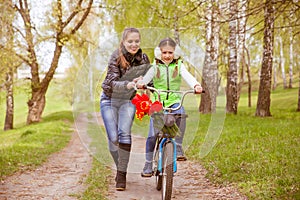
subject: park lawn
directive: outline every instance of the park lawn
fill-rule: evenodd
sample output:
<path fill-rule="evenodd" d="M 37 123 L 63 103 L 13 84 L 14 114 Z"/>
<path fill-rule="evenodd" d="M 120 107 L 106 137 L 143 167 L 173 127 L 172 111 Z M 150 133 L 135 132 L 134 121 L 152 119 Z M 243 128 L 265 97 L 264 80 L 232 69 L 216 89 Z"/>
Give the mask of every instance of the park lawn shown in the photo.
<path fill-rule="evenodd" d="M 3 131 L 5 115 L 5 96 L 4 92 L 0 92 L 1 98 L 1 105 L 0 110 L 2 114 L 0 117 L 0 123 L 2 127 L 0 131 L 0 178 L 1 180 L 10 175 L 16 172 L 35 168 L 45 162 L 52 153 L 57 152 L 66 146 L 71 138 L 71 134 L 73 131 L 73 116 L 71 108 L 57 91 L 59 90 L 59 85 L 55 84 L 49 88 L 47 95 L 47 102 L 41 122 L 26 126 L 27 108 L 26 103 L 28 99 L 28 94 L 25 89 L 26 83 L 21 86 L 14 89 L 15 94 L 14 95 L 15 108 L 14 113 L 14 130 Z"/>
<path fill-rule="evenodd" d="M 189 156 L 201 163 L 208 171 L 207 177 L 214 182 L 221 184 L 234 184 L 243 193 L 247 195 L 249 199 L 300 199 L 300 194 L 299 190 L 300 184 L 300 156 L 299 152 L 300 134 L 300 113 L 296 112 L 298 95 L 298 88 L 284 90 L 278 90 L 272 93 L 271 100 L 271 111 L 272 117 L 262 118 L 254 116 L 255 110 L 256 98 L 252 101 L 254 106 L 251 108 L 247 108 L 247 97 L 242 94 L 238 110 L 238 115 L 226 115 L 223 130 L 217 143 L 207 156 L 201 158 L 201 148 L 211 119 L 211 115 L 202 115 L 200 123 L 201 128 L 197 134 L 193 143 L 187 152 Z"/>
<path fill-rule="evenodd" d="M 0 131 L 0 179 L 4 179 L 6 176 L 11 175 L 15 172 L 20 171 L 33 169 L 45 162 L 51 153 L 57 152 L 66 146 L 70 140 L 73 129 L 71 128 L 72 122 L 72 112 L 68 111 L 61 111 L 46 116 L 41 123 L 25 126 L 8 131 Z"/>

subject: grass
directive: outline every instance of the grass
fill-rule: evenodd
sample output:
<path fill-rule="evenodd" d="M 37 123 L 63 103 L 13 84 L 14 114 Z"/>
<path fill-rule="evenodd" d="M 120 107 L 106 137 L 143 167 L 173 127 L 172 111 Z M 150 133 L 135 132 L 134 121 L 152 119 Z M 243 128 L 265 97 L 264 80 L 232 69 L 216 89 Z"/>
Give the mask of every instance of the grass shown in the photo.
<path fill-rule="evenodd" d="M 249 199 L 300 199 L 299 189 L 300 185 L 300 162 L 299 146 L 300 140 L 300 113 L 296 111 L 298 89 L 291 89 L 289 90 L 279 90 L 272 93 L 272 100 L 271 109 L 272 117 L 262 118 L 254 116 L 255 108 L 248 108 L 246 105 L 246 96 L 242 96 L 238 111 L 238 115 L 227 115 L 225 121 L 222 133 L 217 144 L 206 157 L 200 159 L 199 154 L 206 132 L 212 115 L 204 115 L 200 123 L 201 128 L 196 137 L 187 154 L 203 164 L 208 171 L 208 178 L 213 181 L 219 184 L 233 184 L 237 186 L 241 192 L 247 195 Z"/>
<path fill-rule="evenodd" d="M 0 178 L 1 180 L 10 175 L 18 171 L 30 170 L 35 168 L 45 162 L 52 153 L 57 152 L 66 146 L 71 138 L 71 134 L 73 131 L 73 116 L 70 107 L 61 96 L 57 94 L 57 89 L 59 89 L 59 85 L 54 85 L 54 87 L 50 87 L 47 97 L 47 102 L 43 116 L 42 121 L 37 123 L 26 126 L 27 103 L 26 103 L 29 97 L 27 90 L 28 82 L 25 82 L 14 88 L 14 100 L 15 104 L 14 115 L 14 129 L 7 131 L 0 130 Z M 1 99 L 0 114 L 0 123 L 4 128 L 5 108 L 5 96 L 4 92 L 0 92 Z"/>
<path fill-rule="evenodd" d="M 106 196 L 108 192 L 108 176 L 111 172 L 112 171 L 100 162 L 98 160 L 94 159 L 93 163 L 93 167 L 88 176 L 86 183 L 88 187 L 85 191 L 80 198 L 82 200 L 95 200 L 93 199 L 102 200 L 107 200 Z"/>
<path fill-rule="evenodd" d="M 86 190 L 82 195 L 80 199 L 85 200 L 96 199 L 103 200 L 107 199 L 109 178 L 112 176 L 112 171 L 110 167 L 113 161 L 112 160 L 109 152 L 108 151 L 106 138 L 106 134 L 103 126 L 101 126 L 93 121 L 90 121 L 88 124 L 87 133 L 91 139 L 91 141 L 88 147 L 92 153 L 94 159 L 93 162 L 93 167 L 89 174 L 86 182 L 87 186 L 88 186 Z M 91 115 L 88 115 L 88 118 L 91 118 Z"/>
<path fill-rule="evenodd" d="M 185 102 L 185 107 L 189 117 L 187 121 L 187 129 L 184 144 L 188 148 L 186 152 L 189 158 L 204 165 L 208 172 L 207 177 L 216 184 L 225 185 L 229 184 L 235 186 L 250 199 L 300 199 L 299 189 L 300 185 L 300 153 L 300 113 L 296 112 L 298 95 L 298 88 L 284 90 L 278 89 L 272 92 L 271 101 L 271 117 L 266 118 L 254 117 L 257 93 L 253 93 L 252 102 L 253 107 L 247 108 L 247 94 L 242 94 L 240 101 L 237 115 L 224 115 L 224 97 L 218 97 L 218 113 L 203 115 L 198 113 L 199 98 L 195 96 L 188 97 Z M 15 96 L 16 105 L 15 114 L 15 129 L 10 131 L 0 131 L 0 178 L 3 179 L 7 176 L 19 171 L 31 169 L 43 163 L 49 155 L 62 149 L 68 142 L 71 137 L 73 117 L 70 105 L 59 94 L 59 85 L 52 85 L 47 96 L 47 105 L 41 123 L 25 126 L 27 108 L 26 103 L 28 96 L 22 89 Z M 111 162 L 111 158 L 103 156 L 103 150 L 107 151 L 105 130 L 98 124 L 89 123 L 88 133 L 92 140 L 89 147 L 94 150 L 94 158 L 93 167 L 87 179 L 87 191 L 77 196 L 81 199 L 105 199 L 108 186 L 108 178 L 112 175 L 112 171 L 106 165 Z M 140 135 L 147 136 L 149 119 L 146 115 L 142 121 L 134 120 L 133 133 Z M 99 102 L 92 102 L 85 105 L 80 105 L 75 112 L 76 117 L 78 113 L 99 111 Z M 1 113 L 5 113 L 2 94 L 2 100 L 0 109 Z M 4 116 L 0 115 L 0 121 L 3 125 Z"/>
<path fill-rule="evenodd" d="M 57 112 L 46 116 L 42 122 L 38 124 L 33 124 L 29 126 L 20 127 L 13 130 L 3 132 L 2 130 L 0 133 L 0 179 L 2 179 L 9 175 L 10 175 L 17 171 L 28 170 L 33 169 L 41 164 L 46 161 L 49 155 L 62 149 L 67 144 L 70 139 L 71 134 L 70 134 L 73 130 L 70 128 L 72 124 L 72 113 L 69 111 L 61 112 Z"/>

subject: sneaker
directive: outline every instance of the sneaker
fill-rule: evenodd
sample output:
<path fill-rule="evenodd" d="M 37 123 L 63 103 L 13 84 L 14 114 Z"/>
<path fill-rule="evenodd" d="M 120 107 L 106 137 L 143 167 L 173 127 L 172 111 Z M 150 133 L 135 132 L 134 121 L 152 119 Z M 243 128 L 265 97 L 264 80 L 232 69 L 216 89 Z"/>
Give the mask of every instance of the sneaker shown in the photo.
<path fill-rule="evenodd" d="M 152 166 L 152 162 L 145 162 L 145 165 L 142 172 L 141 171 L 141 176 L 144 177 L 151 177 L 153 174 Z"/>
<path fill-rule="evenodd" d="M 177 157 L 177 161 L 186 161 L 187 159 L 185 155 L 184 156 L 184 152 L 181 145 L 177 145 L 176 148 L 177 152 L 176 150 Z"/>

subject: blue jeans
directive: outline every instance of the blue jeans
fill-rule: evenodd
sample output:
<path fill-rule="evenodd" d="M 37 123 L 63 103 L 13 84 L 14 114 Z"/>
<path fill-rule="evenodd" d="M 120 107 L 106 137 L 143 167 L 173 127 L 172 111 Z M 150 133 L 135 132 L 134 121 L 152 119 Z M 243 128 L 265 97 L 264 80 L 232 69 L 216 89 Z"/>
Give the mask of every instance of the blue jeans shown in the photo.
<path fill-rule="evenodd" d="M 105 127 L 108 139 L 108 144 L 109 150 L 114 152 L 118 150 L 118 144 L 120 143 L 127 144 L 131 144 L 131 129 L 133 122 L 135 114 L 136 108 L 131 102 L 131 100 L 122 99 L 108 98 L 103 92 L 101 95 L 100 104 L 101 114 Z"/>
<path fill-rule="evenodd" d="M 150 122 L 148 136 L 146 142 L 146 162 L 152 162 L 153 158 L 153 154 L 156 142 L 156 138 L 158 133 L 158 131 L 155 131 L 155 129 L 153 125 L 153 120 L 154 119 L 150 118 Z M 184 117 L 182 118 L 178 118 L 176 121 L 176 123 L 179 128 L 181 133 L 180 136 L 176 136 L 175 138 L 176 144 L 181 145 L 182 145 L 184 135 L 186 127 L 186 118 Z M 185 114 L 185 111 L 183 105 L 179 110 L 173 111 L 172 112 L 172 113 L 177 114 Z M 169 107 L 174 108 L 176 107 L 180 104 L 176 103 Z"/>

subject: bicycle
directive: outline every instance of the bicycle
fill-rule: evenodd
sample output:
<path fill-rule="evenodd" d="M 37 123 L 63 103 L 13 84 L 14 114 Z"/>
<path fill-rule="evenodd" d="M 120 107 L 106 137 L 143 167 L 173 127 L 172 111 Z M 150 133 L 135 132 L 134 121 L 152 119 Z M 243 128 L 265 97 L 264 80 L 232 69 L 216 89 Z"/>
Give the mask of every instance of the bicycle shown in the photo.
<path fill-rule="evenodd" d="M 162 196 L 162 200 L 170 200 L 171 198 L 173 187 L 173 179 L 174 175 L 177 171 L 177 160 L 176 149 L 175 136 L 179 133 L 179 129 L 175 123 L 178 118 L 188 117 L 186 114 L 172 114 L 172 111 L 178 110 L 182 107 L 184 99 L 187 94 L 196 94 L 194 90 L 179 91 L 167 90 L 159 90 L 155 88 L 149 86 L 145 86 L 141 89 L 147 89 L 157 94 L 158 101 L 161 102 L 160 98 L 160 94 L 163 92 L 171 93 L 170 92 L 181 94 L 181 100 L 178 106 L 174 108 L 162 107 L 162 112 L 157 112 L 152 114 L 153 122 L 155 128 L 159 131 L 156 138 L 156 143 L 153 160 L 154 168 L 152 175 L 156 175 L 156 189 L 161 192 Z"/>

